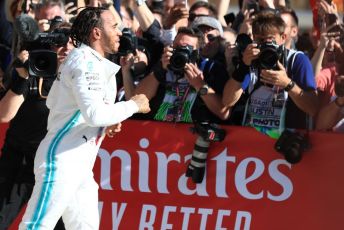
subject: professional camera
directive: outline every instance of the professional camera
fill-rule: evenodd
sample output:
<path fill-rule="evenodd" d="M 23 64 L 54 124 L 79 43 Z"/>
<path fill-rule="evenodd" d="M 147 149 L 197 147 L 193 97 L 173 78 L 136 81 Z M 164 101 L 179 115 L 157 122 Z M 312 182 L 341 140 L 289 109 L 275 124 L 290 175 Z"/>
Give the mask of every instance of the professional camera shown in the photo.
<path fill-rule="evenodd" d="M 192 46 L 187 45 L 185 46 L 180 46 L 174 49 L 173 52 L 172 56 L 170 58 L 170 63 L 167 67 L 172 71 L 177 74 L 183 74 L 186 63 L 195 63 L 198 61 L 199 57 L 199 51 L 197 50 L 193 50 Z"/>
<path fill-rule="evenodd" d="M 191 177 L 194 183 L 200 183 L 203 181 L 205 170 L 206 163 L 210 142 L 215 141 L 222 141 L 225 137 L 226 133 L 224 129 L 221 129 L 218 125 L 206 122 L 202 122 L 198 123 L 196 122 L 191 130 L 194 133 L 198 134 L 194 147 L 191 160 L 186 172 L 186 177 Z"/>
<path fill-rule="evenodd" d="M 57 28 L 62 22 L 63 24 L 63 18 L 60 16 L 56 16 L 52 19 L 47 21 L 49 22 L 48 23 L 50 26 L 50 30 L 53 29 Z"/>
<path fill-rule="evenodd" d="M 284 46 L 280 46 L 278 45 L 274 42 L 266 42 L 261 44 L 257 47 L 261 50 L 260 51 L 258 58 L 255 62 L 257 66 L 256 67 L 260 69 L 267 69 L 278 70 L 278 61 L 280 61 L 283 65 L 286 59 L 285 54 L 285 50 Z"/>
<path fill-rule="evenodd" d="M 44 32 L 44 33 L 39 32 L 38 24 L 36 22 L 32 17 L 25 15 L 21 15 L 16 18 L 15 23 L 15 28 L 22 42 L 22 46 L 21 48 L 29 51 L 29 57 L 28 64 L 29 72 L 30 76 L 39 77 L 43 77 L 47 78 L 51 77 L 55 77 L 56 73 L 57 65 L 57 54 L 50 50 L 52 46 L 58 47 L 59 46 L 63 46 L 68 43 L 69 39 L 70 31 L 67 29 L 56 29 L 49 33 Z M 59 23 L 61 17 L 56 17 L 51 21 L 57 21 L 51 23 Z"/>
<path fill-rule="evenodd" d="M 308 138 L 305 136 L 297 132 L 292 132 L 288 130 L 284 130 L 279 138 L 276 142 L 274 147 L 276 151 L 282 153 L 287 161 L 292 164 L 298 163 L 302 158 L 303 153 L 309 146 Z"/>
<path fill-rule="evenodd" d="M 282 46 L 277 45 L 275 42 L 266 42 L 261 44 L 256 48 L 260 49 L 260 52 L 258 57 L 253 63 L 254 66 L 259 69 L 269 69 L 278 70 L 278 66 L 277 64 L 279 60 L 283 65 L 286 59 L 286 49 Z M 245 50 L 249 44 L 253 42 L 251 38 L 246 34 L 240 34 L 237 36 L 236 43 L 236 47 L 238 51 L 239 56 L 235 56 L 232 60 L 234 65 L 236 66 L 241 58 L 242 58 L 242 54 Z"/>
<path fill-rule="evenodd" d="M 235 42 L 235 46 L 237 50 L 237 56 L 233 56 L 232 61 L 234 66 L 237 66 L 242 58 L 242 53 L 244 52 L 248 45 L 252 43 L 253 42 L 250 36 L 244 33 L 238 34 Z"/>
<path fill-rule="evenodd" d="M 120 44 L 119 49 L 118 51 L 121 56 L 124 56 L 130 53 L 136 54 L 136 50 L 138 47 L 138 40 L 135 34 L 128 28 L 124 28 L 122 31 L 122 35 L 120 38 Z"/>

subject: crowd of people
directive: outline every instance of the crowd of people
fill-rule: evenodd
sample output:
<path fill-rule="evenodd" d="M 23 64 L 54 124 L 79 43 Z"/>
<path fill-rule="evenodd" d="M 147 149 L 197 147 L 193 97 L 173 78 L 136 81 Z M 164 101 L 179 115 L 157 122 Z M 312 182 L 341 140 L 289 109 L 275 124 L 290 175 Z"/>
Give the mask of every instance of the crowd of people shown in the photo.
<path fill-rule="evenodd" d="M 5 0 L 0 4 L 0 122 L 10 122 L 0 156 L 0 230 L 8 228 L 25 204 L 30 200 L 21 225 L 22 229 L 34 229 L 38 226 L 59 229 L 69 228 L 96 229 L 100 220 L 94 217 L 97 204 L 95 184 L 92 175 L 92 169 L 97 151 L 105 134 L 110 137 L 121 130 L 121 122 L 127 118 L 186 123 L 205 122 L 226 125 L 240 125 L 251 126 L 277 140 L 285 130 L 311 130 L 344 132 L 344 28 L 335 3 L 330 1 L 317 0 L 317 19 L 312 30 L 301 32 L 297 15 L 287 0 L 239 0 L 239 13 L 233 13 L 229 7 L 230 0 L 199 1 L 153 0 L 94 0 L 84 1 L 38 0 Z M 83 163 L 76 174 L 69 171 L 77 167 L 67 162 L 79 161 L 82 157 Z M 84 203 L 78 201 L 78 196 L 89 201 Z M 89 152 L 86 156 L 79 155 L 84 151 Z M 65 175 L 76 175 L 69 178 Z"/>

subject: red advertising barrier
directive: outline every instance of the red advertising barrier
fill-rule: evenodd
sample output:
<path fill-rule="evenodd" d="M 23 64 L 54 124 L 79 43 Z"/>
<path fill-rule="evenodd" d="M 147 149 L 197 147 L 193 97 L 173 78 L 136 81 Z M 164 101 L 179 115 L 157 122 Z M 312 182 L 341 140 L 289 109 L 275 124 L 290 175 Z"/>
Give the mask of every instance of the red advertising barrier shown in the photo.
<path fill-rule="evenodd" d="M 344 175 L 343 171 L 344 153 L 343 147 L 344 135 L 340 134 L 311 132 L 310 136 L 312 147 L 310 151 L 305 152 L 302 161 L 295 165 L 291 165 L 284 160 L 283 156 L 273 150 L 274 140 L 250 128 L 226 126 L 227 135 L 224 141 L 211 143 L 208 156 L 206 176 L 202 184 L 194 184 L 185 174 L 197 136 L 189 131 L 190 125 L 165 123 L 146 121 L 125 121 L 122 127 L 122 131 L 112 139 L 105 139 L 94 169 L 95 177 L 99 184 L 99 209 L 101 220 L 101 229 L 254 229 L 303 230 L 307 229 L 318 230 L 328 229 L 335 230 L 343 230 L 344 211 Z"/>

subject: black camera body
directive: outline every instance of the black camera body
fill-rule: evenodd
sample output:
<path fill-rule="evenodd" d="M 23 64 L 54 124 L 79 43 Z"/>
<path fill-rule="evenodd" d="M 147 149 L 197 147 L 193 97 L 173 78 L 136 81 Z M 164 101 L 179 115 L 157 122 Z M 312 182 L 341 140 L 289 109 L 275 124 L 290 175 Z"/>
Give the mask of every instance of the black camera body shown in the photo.
<path fill-rule="evenodd" d="M 199 51 L 197 50 L 193 50 L 192 46 L 187 45 L 185 46 L 180 46 L 174 49 L 173 52 L 172 56 L 170 58 L 170 63 L 167 67 L 173 72 L 180 75 L 184 73 L 184 68 L 187 63 L 196 63 L 199 59 Z"/>
<path fill-rule="evenodd" d="M 270 42 L 265 42 L 261 44 L 260 44 L 256 47 L 261 50 L 257 59 L 253 61 L 252 65 L 256 68 L 259 69 L 267 69 L 278 70 L 278 61 L 280 61 L 285 67 L 286 57 L 286 50 L 284 46 L 282 44 L 281 46 L 277 45 L 274 41 Z M 237 65 L 242 57 L 242 53 L 244 52 L 248 45 L 252 43 L 253 42 L 251 38 L 246 34 L 240 34 L 237 36 L 236 43 L 236 47 L 238 51 L 239 56 L 237 56 L 233 57 L 232 61 L 234 62 L 234 65 Z"/>
<path fill-rule="evenodd" d="M 282 153 L 287 161 L 292 164 L 298 163 L 302 158 L 303 152 L 307 149 L 309 148 L 309 144 L 308 137 L 301 134 L 297 132 L 293 132 L 288 130 L 284 130 L 279 138 L 276 142 L 274 147 L 276 151 Z"/>
<path fill-rule="evenodd" d="M 203 180 L 205 172 L 205 169 L 208 152 L 209 147 L 211 142 L 216 141 L 220 141 L 224 140 L 226 133 L 224 129 L 222 129 L 217 125 L 212 123 L 204 122 L 195 122 L 193 128 L 191 128 L 191 131 L 198 134 L 194 147 L 190 163 L 187 168 L 186 173 L 186 177 L 191 177 L 194 183 L 201 183 Z"/>
<path fill-rule="evenodd" d="M 260 52 L 258 58 L 254 63 L 255 66 L 259 69 L 263 69 L 278 70 L 278 61 L 279 61 L 284 65 L 285 65 L 286 57 L 286 50 L 283 45 L 281 46 L 277 45 L 274 41 L 272 42 L 265 42 L 261 44 L 256 47 L 260 49 Z"/>
<path fill-rule="evenodd" d="M 138 47 L 138 39 L 134 33 L 128 28 L 124 28 L 122 31 L 122 35 L 120 38 L 120 44 L 119 49 L 118 51 L 119 55 L 124 56 L 130 53 L 136 54 L 136 50 Z"/>
<path fill-rule="evenodd" d="M 27 15 L 23 14 L 16 18 L 14 26 L 19 35 L 21 42 L 22 42 L 21 47 L 22 50 L 28 50 L 30 54 L 28 62 L 16 67 L 27 67 L 29 71 L 30 76 L 37 77 L 41 77 L 48 78 L 56 76 L 57 64 L 57 54 L 50 49 L 54 46 L 56 47 L 65 45 L 69 42 L 70 29 L 56 29 L 49 33 L 45 32 L 41 33 L 39 30 L 37 22 L 31 17 Z M 51 28 L 62 22 L 62 18 L 57 15 L 54 19 L 50 20 Z"/>
<path fill-rule="evenodd" d="M 67 44 L 69 40 L 69 30 L 65 29 L 57 29 L 50 33 L 39 33 L 37 39 L 33 41 L 27 42 L 23 45 L 29 52 L 29 57 L 28 62 L 29 72 L 30 76 L 37 77 L 41 77 L 48 78 L 56 76 L 57 64 L 57 56 L 56 52 L 52 51 L 51 47 L 55 46 L 56 47 L 63 46 Z"/>

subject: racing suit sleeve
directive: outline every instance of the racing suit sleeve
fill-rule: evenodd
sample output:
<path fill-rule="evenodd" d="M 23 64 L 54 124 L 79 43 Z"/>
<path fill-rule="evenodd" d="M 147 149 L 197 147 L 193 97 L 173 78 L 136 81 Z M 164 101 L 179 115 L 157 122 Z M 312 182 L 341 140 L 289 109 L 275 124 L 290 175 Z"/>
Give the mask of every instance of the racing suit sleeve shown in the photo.
<path fill-rule="evenodd" d="M 75 66 L 77 67 L 72 69 L 71 86 L 74 96 L 74 97 L 84 119 L 90 126 L 99 127 L 103 127 L 113 125 L 122 122 L 140 110 L 133 100 L 114 103 L 116 92 L 116 85 L 111 85 L 111 83 L 116 83 L 108 80 L 112 77 L 104 76 L 108 71 L 104 70 L 110 66 L 105 66 L 97 60 L 84 60 Z"/>

